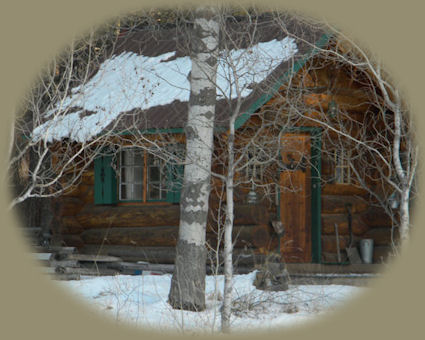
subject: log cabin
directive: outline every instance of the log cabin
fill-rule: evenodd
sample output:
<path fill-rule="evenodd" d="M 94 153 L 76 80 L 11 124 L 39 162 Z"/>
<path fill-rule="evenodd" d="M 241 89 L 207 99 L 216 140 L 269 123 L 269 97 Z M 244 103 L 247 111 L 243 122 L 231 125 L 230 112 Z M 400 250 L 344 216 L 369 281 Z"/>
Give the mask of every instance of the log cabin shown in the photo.
<path fill-rule="evenodd" d="M 350 156 L 337 144 L 338 134 L 330 133 L 325 123 L 338 114 L 356 128 L 361 128 L 366 116 L 371 113 L 370 88 L 354 77 L 355 72 L 325 58 L 318 50 L 325 50 L 336 41 L 324 31 L 314 29 L 292 18 L 284 28 L 275 22 L 266 20 L 248 28 L 239 23 L 230 26 L 233 46 L 226 51 L 232 56 L 255 55 L 255 61 L 242 60 L 240 80 L 244 89 L 240 111 L 236 123 L 235 154 L 247 161 L 235 175 L 239 185 L 235 188 L 234 259 L 238 265 L 251 265 L 256 258 L 247 254 L 266 255 L 279 248 L 285 263 L 346 263 L 344 249 L 364 238 L 374 240 L 373 262 L 382 262 L 391 252 L 391 218 L 370 199 L 367 191 L 356 179 L 349 165 Z M 106 148 L 91 159 L 78 184 L 52 200 L 53 219 L 50 227 L 54 243 L 77 247 L 81 252 L 114 255 L 129 260 L 141 260 L 159 263 L 173 263 L 178 233 L 182 180 L 185 158 L 180 156 L 184 150 L 185 128 L 188 105 L 190 63 L 187 34 L 166 29 L 154 32 L 138 31 L 122 35 L 112 56 L 103 62 L 86 84 L 74 88 L 70 94 L 33 134 L 47 139 L 57 151 L 65 144 L 79 145 L 96 136 Z M 225 82 L 226 66 L 219 63 L 217 85 L 224 93 L 217 92 L 215 148 L 213 158 L 213 172 L 224 174 L 226 161 L 225 151 L 229 112 L 237 101 Z M 211 252 L 219 246 L 221 204 L 225 204 L 222 182 L 213 176 L 211 185 L 210 208 L 211 212 L 207 228 L 207 243 Z M 276 157 L 261 161 L 258 149 L 277 151 Z M 272 226 L 277 220 L 283 224 L 284 234 L 278 234 Z M 267 135 L 267 142 L 251 142 Z"/>

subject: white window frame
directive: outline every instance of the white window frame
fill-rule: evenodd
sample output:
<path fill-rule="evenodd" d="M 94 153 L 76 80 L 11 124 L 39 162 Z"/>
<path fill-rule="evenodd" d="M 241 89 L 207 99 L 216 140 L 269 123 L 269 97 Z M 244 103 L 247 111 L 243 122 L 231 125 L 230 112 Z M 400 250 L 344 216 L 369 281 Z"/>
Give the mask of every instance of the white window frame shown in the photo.
<path fill-rule="evenodd" d="M 351 174 L 350 159 L 350 153 L 346 149 L 342 148 L 340 149 L 336 149 L 334 153 L 334 165 L 335 163 L 334 172 L 334 178 L 335 184 L 351 184 L 352 182 Z"/>

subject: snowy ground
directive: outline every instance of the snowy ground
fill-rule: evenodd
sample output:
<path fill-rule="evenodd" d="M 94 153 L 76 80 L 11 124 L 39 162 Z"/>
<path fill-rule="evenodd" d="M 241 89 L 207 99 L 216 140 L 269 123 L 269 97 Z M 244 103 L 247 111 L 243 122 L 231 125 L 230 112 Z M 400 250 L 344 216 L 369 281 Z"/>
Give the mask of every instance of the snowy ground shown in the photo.
<path fill-rule="evenodd" d="M 206 283 L 207 310 L 200 313 L 172 310 L 166 301 L 170 285 L 171 275 L 152 275 L 130 276 L 119 275 L 91 278 L 85 278 L 79 281 L 59 281 L 58 283 L 70 289 L 96 309 L 104 312 L 119 322 L 135 324 L 142 327 L 157 330 L 190 333 L 211 333 L 218 332 L 220 328 L 220 316 L 221 294 L 217 293 L 222 291 L 224 280 L 223 276 L 208 276 Z M 232 331 L 262 330 L 285 326 L 296 326 L 334 309 L 354 296 L 368 288 L 337 285 L 305 285 L 291 286 L 287 292 L 267 292 L 256 290 L 252 283 L 255 276 L 255 272 L 248 274 L 235 276 L 234 293 L 234 312 L 232 318 Z"/>

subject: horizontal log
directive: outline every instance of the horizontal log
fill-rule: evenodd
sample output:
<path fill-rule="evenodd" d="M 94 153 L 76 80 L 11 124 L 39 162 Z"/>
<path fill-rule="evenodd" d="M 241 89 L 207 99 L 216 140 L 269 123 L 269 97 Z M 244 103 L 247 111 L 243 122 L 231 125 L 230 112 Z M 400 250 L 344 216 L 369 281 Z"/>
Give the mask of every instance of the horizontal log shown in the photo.
<path fill-rule="evenodd" d="M 322 252 L 322 261 L 325 263 L 338 263 L 338 257 L 337 253 Z M 340 262 L 343 263 L 348 261 L 348 258 L 345 249 L 341 249 L 341 250 L 340 254 L 341 258 Z"/>
<path fill-rule="evenodd" d="M 346 205 L 351 203 L 351 214 L 362 212 L 368 209 L 368 203 L 360 198 L 352 196 L 336 195 L 322 195 L 322 213 L 327 214 L 346 214 L 347 210 Z"/>
<path fill-rule="evenodd" d="M 251 225 L 268 224 L 270 216 L 268 209 L 265 205 L 260 204 L 254 205 L 243 204 L 239 204 L 235 206 L 234 225 Z"/>
<path fill-rule="evenodd" d="M 98 228 L 106 228 L 111 226 L 118 227 L 145 227 L 162 226 L 179 225 L 180 206 L 176 205 L 154 205 L 145 206 L 141 205 L 133 206 L 107 206 L 87 205 L 76 217 L 78 221 L 85 229 Z"/>
<path fill-rule="evenodd" d="M 382 210 L 384 209 L 375 208 L 371 208 L 361 214 L 362 218 L 363 221 L 371 228 L 383 228 L 381 227 L 391 228 L 392 222 L 391 223 L 391 218 Z"/>
<path fill-rule="evenodd" d="M 68 247 L 54 246 L 50 246 L 49 249 L 52 253 L 67 254 L 77 253 L 75 252 L 77 251 L 75 247 Z"/>
<path fill-rule="evenodd" d="M 152 271 L 164 273 L 174 273 L 174 264 L 162 264 L 140 263 L 118 262 L 110 265 L 109 264 L 109 268 L 118 270 L 122 273 L 128 273 L 128 274 L 146 271 Z"/>
<path fill-rule="evenodd" d="M 50 266 L 53 267 L 79 267 L 78 261 L 74 260 L 62 260 L 58 261 L 54 260 L 50 260 L 49 263 Z"/>
<path fill-rule="evenodd" d="M 81 276 L 78 274 L 67 274 L 53 273 L 52 277 L 50 277 L 54 280 L 61 281 L 80 280 Z"/>
<path fill-rule="evenodd" d="M 95 269 L 89 268 L 84 268 L 62 267 L 55 267 L 55 272 L 59 274 L 74 274 L 92 276 L 112 275 L 116 275 L 119 274 L 119 271 L 115 269 L 105 268 L 99 268 Z"/>
<path fill-rule="evenodd" d="M 374 245 L 378 246 L 382 246 L 391 245 L 391 229 L 389 228 L 375 228 L 368 230 L 363 236 L 362 234 L 362 238 L 369 238 L 374 240 Z"/>
<path fill-rule="evenodd" d="M 174 263 L 175 257 L 175 247 L 144 247 L 128 245 L 129 246 L 117 245 L 86 245 L 82 248 L 81 252 L 87 254 L 94 254 L 115 256 L 120 258 L 125 261 L 144 261 L 152 263 L 159 263 L 170 264 Z"/>
<path fill-rule="evenodd" d="M 86 245 L 81 249 L 81 253 L 90 254 L 96 254 L 116 256 L 125 261 L 145 261 L 151 263 L 173 264 L 175 260 L 175 247 L 148 247 L 128 246 L 106 245 Z M 241 248 L 234 248 L 233 253 L 233 262 L 238 265 L 253 265 L 262 263 L 265 255 L 259 254 L 253 249 L 252 250 L 248 250 Z M 216 263 L 215 253 L 211 250 L 208 257 L 208 263 L 212 262 Z M 221 263 L 223 260 L 222 251 L 220 251 L 219 260 Z"/>
<path fill-rule="evenodd" d="M 357 186 L 353 185 L 345 184 L 325 184 L 322 188 L 322 195 L 355 195 L 362 196 L 366 194 L 367 194 L 366 190 Z"/>
<path fill-rule="evenodd" d="M 332 253 L 336 254 L 337 252 L 336 236 L 330 235 L 322 235 L 321 239 L 322 241 L 322 250 L 323 252 Z M 339 246 L 341 253 L 345 251 L 345 247 L 346 249 L 349 245 L 349 236 L 339 236 Z"/>
<path fill-rule="evenodd" d="M 162 226 L 160 227 L 133 227 L 129 228 L 125 227 L 120 227 L 92 229 L 88 229 L 81 234 L 81 238 L 85 244 L 90 244 L 121 245 L 146 246 L 175 246 L 178 235 L 178 228 L 175 226 Z"/>
<path fill-rule="evenodd" d="M 78 221 L 85 229 L 94 228 L 104 228 L 112 226 L 117 227 L 132 227 L 155 226 L 179 225 L 180 209 L 178 205 L 156 205 L 118 206 L 97 206 L 89 204 L 82 209 L 76 217 Z M 235 214 L 234 225 L 261 224 L 265 224 L 269 222 L 269 213 L 266 207 L 262 205 L 235 205 Z M 210 218 L 209 225 L 215 225 L 214 220 Z"/>
<path fill-rule="evenodd" d="M 77 197 L 75 198 L 83 197 L 84 191 L 87 190 L 88 186 L 80 184 L 76 185 L 74 185 L 66 190 L 66 191 L 62 197 Z"/>
<path fill-rule="evenodd" d="M 65 234 L 79 234 L 84 231 L 84 229 L 74 216 L 65 216 L 60 219 L 56 229 L 58 233 Z"/>
<path fill-rule="evenodd" d="M 166 247 L 175 247 L 178 236 L 178 226 L 161 226 L 159 227 L 133 227 L 129 228 L 125 227 L 118 227 L 91 229 L 87 229 L 81 234 L 81 238 L 85 244 L 125 245 L 155 247 L 159 246 Z M 252 246 L 257 247 L 267 247 L 270 243 L 271 236 L 270 231 L 270 227 L 266 225 L 258 226 L 235 226 L 233 229 L 233 239 L 236 247 L 248 247 Z M 214 250 L 218 244 L 216 233 L 207 233 L 207 242 Z"/>
<path fill-rule="evenodd" d="M 90 185 L 83 185 L 81 189 L 81 194 L 79 197 L 87 204 L 93 204 L 94 202 L 94 186 Z"/>
<path fill-rule="evenodd" d="M 62 234 L 64 235 L 60 235 L 60 243 L 65 246 L 68 247 L 73 247 L 80 248 L 84 246 L 84 243 L 80 236 L 81 235 L 76 235 Z"/>
<path fill-rule="evenodd" d="M 335 223 L 338 227 L 338 233 L 341 235 L 349 235 L 348 220 L 347 214 L 322 214 L 321 225 L 322 223 L 322 234 L 327 235 L 335 235 Z M 354 235 L 361 235 L 365 233 L 369 228 L 367 224 L 363 222 L 362 217 L 358 214 L 352 215 L 352 230 Z"/>
<path fill-rule="evenodd" d="M 100 255 L 80 254 L 55 254 L 51 256 L 53 257 L 53 259 L 57 261 L 64 261 L 68 260 L 69 261 L 90 262 L 117 262 L 121 261 L 121 259 L 117 257 L 104 255 Z"/>
<path fill-rule="evenodd" d="M 373 262 L 376 263 L 384 263 L 389 261 L 392 259 L 394 259 L 395 255 L 393 250 L 391 246 L 374 246 L 373 255 Z"/>
<path fill-rule="evenodd" d="M 79 213 L 84 206 L 86 204 L 80 198 L 76 197 L 60 196 L 62 197 L 54 199 L 55 202 L 53 203 L 54 207 L 54 212 L 56 216 L 74 216 Z"/>
<path fill-rule="evenodd" d="M 88 185 L 94 185 L 94 170 L 90 171 L 85 172 L 81 178 L 81 182 Z"/>
<path fill-rule="evenodd" d="M 234 247 L 241 248 L 247 247 L 250 248 L 267 248 L 270 246 L 272 239 L 272 231 L 270 226 L 262 224 L 264 225 L 236 225 L 233 227 L 232 238 Z M 207 233 L 207 241 L 213 249 L 217 248 L 217 235 L 214 233 Z M 221 245 L 223 245 L 223 240 L 221 240 Z"/>

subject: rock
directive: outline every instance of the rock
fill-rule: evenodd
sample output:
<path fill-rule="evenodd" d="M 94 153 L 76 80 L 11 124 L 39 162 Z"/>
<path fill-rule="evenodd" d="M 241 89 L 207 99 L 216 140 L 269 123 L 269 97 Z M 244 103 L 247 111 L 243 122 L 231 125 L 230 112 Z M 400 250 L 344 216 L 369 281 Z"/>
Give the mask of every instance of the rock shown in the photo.
<path fill-rule="evenodd" d="M 254 286 L 258 289 L 268 291 L 286 291 L 289 287 L 288 288 L 289 275 L 287 271 L 284 263 L 280 262 L 280 259 L 276 256 L 265 263 L 260 269 L 257 273 L 254 282 Z"/>

